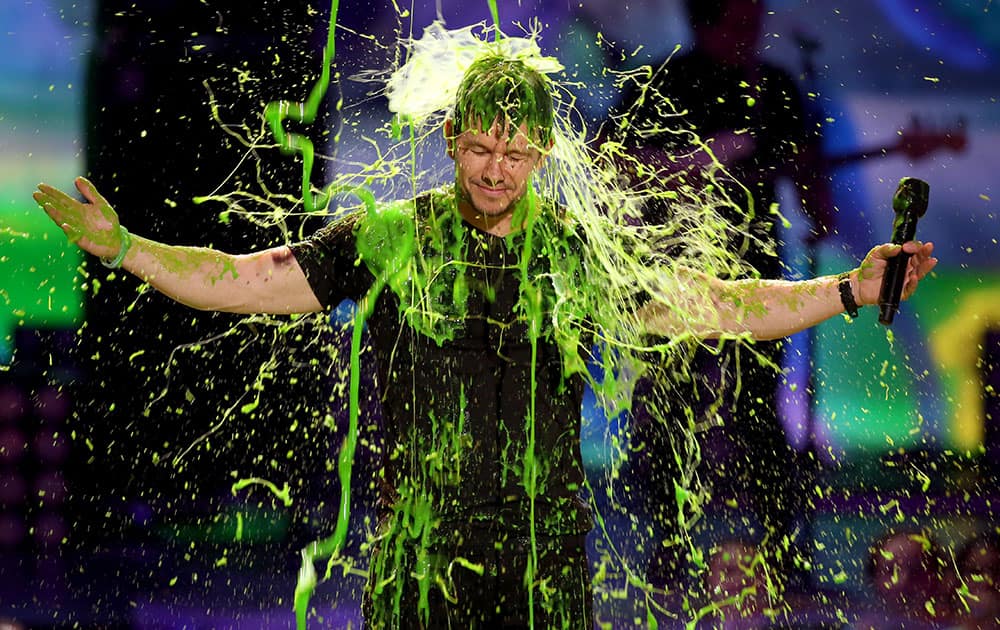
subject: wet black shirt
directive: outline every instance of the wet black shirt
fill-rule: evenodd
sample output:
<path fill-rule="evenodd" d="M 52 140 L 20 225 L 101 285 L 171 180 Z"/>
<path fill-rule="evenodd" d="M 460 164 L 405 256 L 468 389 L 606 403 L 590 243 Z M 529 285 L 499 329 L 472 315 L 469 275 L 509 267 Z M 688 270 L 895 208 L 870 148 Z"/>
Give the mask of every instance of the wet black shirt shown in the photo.
<path fill-rule="evenodd" d="M 441 192 L 419 196 L 416 203 L 417 225 L 428 225 L 428 215 L 446 216 L 436 227 L 448 242 L 432 244 L 418 228 L 421 253 L 431 254 L 413 263 L 444 290 L 407 293 L 405 277 L 400 290 L 382 289 L 367 323 L 371 337 L 385 433 L 383 509 L 388 513 L 400 506 L 428 500 L 443 529 L 449 527 L 526 532 L 531 517 L 529 488 L 535 486 L 535 530 L 550 535 L 578 534 L 591 529 L 590 511 L 578 496 L 584 480 L 580 451 L 580 421 L 583 384 L 580 376 L 564 376 L 563 361 L 548 322 L 555 291 L 547 278 L 563 272 L 558 259 L 537 247 L 526 265 L 540 306 L 540 338 L 534 349 L 529 337 L 520 266 L 525 234 L 500 238 L 483 232 L 460 219 L 454 209 L 435 207 L 443 198 Z M 345 298 L 360 301 L 375 283 L 375 270 L 358 252 L 357 236 L 369 218 L 358 212 L 333 223 L 292 249 L 318 300 L 328 309 Z M 419 332 L 420 322 L 451 331 L 444 339 Z M 381 248 L 404 248 L 390 237 Z"/>

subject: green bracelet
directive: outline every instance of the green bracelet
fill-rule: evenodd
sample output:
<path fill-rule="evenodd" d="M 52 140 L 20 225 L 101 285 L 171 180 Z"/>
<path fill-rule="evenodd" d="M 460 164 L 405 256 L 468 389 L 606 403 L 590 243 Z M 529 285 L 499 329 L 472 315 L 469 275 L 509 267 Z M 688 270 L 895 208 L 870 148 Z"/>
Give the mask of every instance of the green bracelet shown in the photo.
<path fill-rule="evenodd" d="M 106 267 L 112 269 L 116 269 L 120 267 L 126 256 L 131 246 L 132 242 L 131 236 L 125 226 L 119 225 L 120 249 L 118 253 L 114 259 L 101 258 L 101 263 Z"/>

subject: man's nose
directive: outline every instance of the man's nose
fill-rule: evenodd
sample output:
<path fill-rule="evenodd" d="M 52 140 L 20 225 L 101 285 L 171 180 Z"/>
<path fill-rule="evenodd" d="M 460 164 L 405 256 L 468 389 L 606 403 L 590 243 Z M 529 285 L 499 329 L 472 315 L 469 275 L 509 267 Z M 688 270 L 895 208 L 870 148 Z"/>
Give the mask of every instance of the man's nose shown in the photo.
<path fill-rule="evenodd" d="M 503 181 L 504 177 L 503 168 L 503 156 L 494 154 L 492 155 L 483 172 L 483 179 L 492 183 L 497 183 Z"/>

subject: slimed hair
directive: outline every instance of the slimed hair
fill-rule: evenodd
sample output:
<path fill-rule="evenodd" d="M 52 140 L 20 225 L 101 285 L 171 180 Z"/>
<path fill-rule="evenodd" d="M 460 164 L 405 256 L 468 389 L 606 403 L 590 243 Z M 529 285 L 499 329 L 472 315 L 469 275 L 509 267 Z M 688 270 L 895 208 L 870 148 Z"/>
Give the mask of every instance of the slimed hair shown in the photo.
<path fill-rule="evenodd" d="M 458 135 L 472 126 L 489 126 L 495 121 L 506 127 L 509 137 L 513 138 L 520 126 L 524 123 L 532 140 L 545 146 L 552 140 L 554 111 L 550 80 L 543 74 L 535 70 L 522 61 L 498 54 L 490 53 L 476 60 L 469 66 L 458 89 L 454 113 L 454 131 Z"/>

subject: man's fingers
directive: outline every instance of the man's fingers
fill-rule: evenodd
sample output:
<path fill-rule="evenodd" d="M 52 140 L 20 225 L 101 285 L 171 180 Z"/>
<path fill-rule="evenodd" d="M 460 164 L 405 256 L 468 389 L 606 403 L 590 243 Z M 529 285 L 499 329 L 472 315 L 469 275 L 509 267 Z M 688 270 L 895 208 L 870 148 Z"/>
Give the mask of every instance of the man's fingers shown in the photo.
<path fill-rule="evenodd" d="M 118 219 L 117 215 L 105 198 L 101 195 L 90 181 L 81 176 L 76 178 L 75 185 L 84 197 L 98 208 L 104 218 L 113 225 L 118 224 Z"/>
<path fill-rule="evenodd" d="M 921 254 L 929 256 L 933 250 L 933 242 L 928 242 L 924 243 L 919 241 L 909 241 L 903 245 L 903 250 L 912 254 Z"/>
<path fill-rule="evenodd" d="M 47 202 L 65 211 L 77 208 L 83 204 L 58 189 L 43 183 L 38 185 L 38 191 L 33 196 L 38 202 L 38 196 L 43 196 Z"/>
<path fill-rule="evenodd" d="M 933 242 L 923 243 L 919 241 L 909 241 L 901 245 L 892 243 L 885 243 L 876 247 L 875 251 L 880 257 L 887 258 L 891 258 L 897 255 L 902 251 L 912 255 L 916 255 L 921 254 L 929 256 L 933 250 Z"/>
<path fill-rule="evenodd" d="M 82 236 L 82 232 L 78 229 L 73 227 L 66 223 L 64 223 L 60 226 L 66 235 L 69 242 L 72 243 L 76 243 L 80 240 Z"/>
<path fill-rule="evenodd" d="M 887 260 L 897 255 L 901 250 L 903 246 L 891 243 L 886 243 L 876 247 L 874 251 L 875 256 L 884 260 Z"/>
<path fill-rule="evenodd" d="M 71 204 L 62 203 L 60 199 L 54 199 L 50 196 L 39 193 L 34 193 L 33 197 L 37 204 L 56 222 L 61 224 L 67 218 L 71 218 L 75 220 L 79 218 L 79 213 L 76 207 Z"/>
<path fill-rule="evenodd" d="M 53 195 L 39 191 L 32 194 L 32 198 L 41 206 L 47 205 L 57 206 L 57 201 Z"/>
<path fill-rule="evenodd" d="M 35 201 L 49 217 L 57 225 L 65 232 L 70 242 L 76 243 L 85 234 L 81 228 L 80 204 L 62 204 L 53 201 L 52 197 L 39 191 L 32 195 Z"/>
<path fill-rule="evenodd" d="M 907 276 L 904 285 L 903 295 L 904 299 L 908 299 L 917 289 L 921 280 L 937 265 L 939 259 L 929 256 L 932 247 L 923 246 L 920 250 L 910 261 L 907 271 Z"/>
<path fill-rule="evenodd" d="M 43 207 L 47 200 L 47 196 L 40 192 L 36 192 L 32 194 L 32 197 L 39 206 Z"/>
<path fill-rule="evenodd" d="M 933 243 L 924 243 L 915 242 L 906 244 L 907 249 L 913 249 L 912 256 L 910 260 L 909 269 L 920 278 L 926 275 L 937 263 L 937 259 L 932 257 L 933 249 Z"/>
<path fill-rule="evenodd" d="M 59 190 L 43 182 L 38 184 L 38 191 L 46 195 L 51 195 L 56 192 L 59 192 Z"/>
<path fill-rule="evenodd" d="M 934 258 L 926 258 L 928 259 L 921 260 L 914 270 L 914 272 L 918 279 L 922 279 L 924 277 L 936 266 L 938 259 Z"/>
<path fill-rule="evenodd" d="M 64 232 L 71 243 L 76 243 L 83 237 L 83 232 L 78 228 L 65 221 L 64 215 L 49 199 L 46 195 L 37 192 L 32 195 L 36 202 L 46 213 Z"/>
<path fill-rule="evenodd" d="M 64 197 L 68 199 L 71 198 L 61 190 L 50 185 L 43 183 L 39 183 L 38 188 L 39 192 L 51 197 L 55 198 Z"/>
<path fill-rule="evenodd" d="M 47 215 L 57 223 L 61 225 L 63 222 L 63 214 L 58 207 L 53 204 L 50 200 L 39 195 L 35 197 L 36 203 L 45 211 Z"/>
<path fill-rule="evenodd" d="M 88 180 L 82 176 L 76 178 L 74 182 L 77 188 L 84 197 L 89 201 L 103 208 L 106 207 L 110 207 L 110 205 L 103 196 L 99 193 L 94 185 Z"/>

